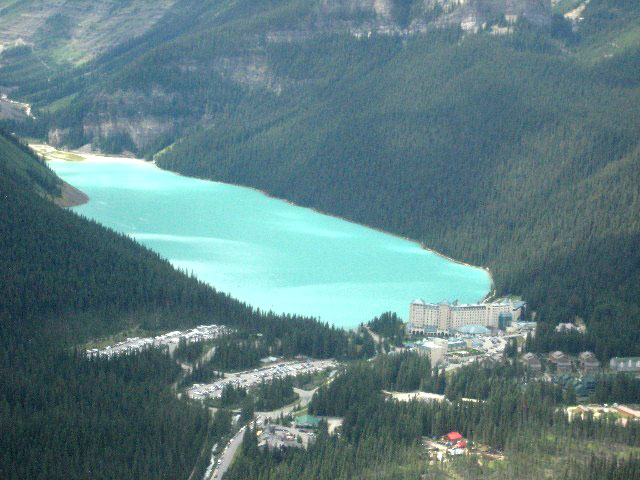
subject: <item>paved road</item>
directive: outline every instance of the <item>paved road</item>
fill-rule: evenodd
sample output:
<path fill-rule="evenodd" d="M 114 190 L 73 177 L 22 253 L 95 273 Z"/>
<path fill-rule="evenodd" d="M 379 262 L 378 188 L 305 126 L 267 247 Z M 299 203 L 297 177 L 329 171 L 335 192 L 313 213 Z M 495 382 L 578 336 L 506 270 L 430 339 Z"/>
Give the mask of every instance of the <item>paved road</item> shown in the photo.
<path fill-rule="evenodd" d="M 236 453 L 241 444 L 245 429 L 243 427 L 230 441 L 220 458 L 218 466 L 209 480 L 220 480 L 232 463 Z M 256 416 L 255 420 L 275 419 L 282 415 L 286 415 L 297 409 L 299 404 L 301 408 L 307 405 L 310 401 L 317 388 L 308 391 L 295 388 L 294 391 L 300 396 L 299 400 L 292 404 L 270 412 L 256 412 Z"/>
<path fill-rule="evenodd" d="M 364 329 L 371 335 L 375 343 L 379 345 L 382 343 L 382 340 L 380 336 L 372 331 L 368 325 L 364 325 Z"/>
<path fill-rule="evenodd" d="M 276 410 L 269 412 L 256 412 L 256 417 L 259 418 L 266 419 L 267 418 L 271 420 L 278 418 L 281 414 L 285 416 L 290 413 L 297 409 L 297 407 L 303 408 L 310 403 L 311 399 L 317 388 L 308 391 L 295 388 L 294 387 L 294 391 L 299 395 L 299 400 L 294 403 Z"/>
<path fill-rule="evenodd" d="M 230 441 L 220 457 L 218 466 L 214 471 L 211 477 L 204 480 L 220 480 L 232 463 L 236 453 L 242 442 L 245 429 L 244 426 Z M 299 396 L 299 400 L 292 404 L 270 412 L 256 412 L 255 421 L 261 420 L 278 418 L 282 414 L 283 416 L 297 409 L 298 405 L 302 408 L 309 404 L 317 388 L 310 390 L 303 390 L 295 387 L 294 390 Z M 328 383 L 334 379 L 335 370 L 332 371 Z"/>
<path fill-rule="evenodd" d="M 230 441 L 221 456 L 220 455 L 218 466 L 215 468 L 210 480 L 220 480 L 230 466 L 238 449 L 241 445 L 244 434 L 246 428 L 244 426 Z"/>

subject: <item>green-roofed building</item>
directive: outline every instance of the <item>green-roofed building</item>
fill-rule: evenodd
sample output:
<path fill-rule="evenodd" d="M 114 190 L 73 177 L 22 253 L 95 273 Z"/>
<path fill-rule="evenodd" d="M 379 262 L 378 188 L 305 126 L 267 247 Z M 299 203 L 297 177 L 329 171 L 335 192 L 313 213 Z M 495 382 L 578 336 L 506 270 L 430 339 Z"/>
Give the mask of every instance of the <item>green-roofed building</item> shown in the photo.
<path fill-rule="evenodd" d="M 296 418 L 295 423 L 296 428 L 314 428 L 312 429 L 318 428 L 320 423 L 320 419 L 311 415 L 303 415 Z"/>

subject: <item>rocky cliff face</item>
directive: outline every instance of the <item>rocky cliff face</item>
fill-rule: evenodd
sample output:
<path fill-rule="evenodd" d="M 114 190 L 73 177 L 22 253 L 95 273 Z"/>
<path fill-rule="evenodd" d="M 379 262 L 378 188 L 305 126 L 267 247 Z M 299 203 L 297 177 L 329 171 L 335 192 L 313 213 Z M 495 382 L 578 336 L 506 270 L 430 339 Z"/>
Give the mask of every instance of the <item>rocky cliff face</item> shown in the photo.
<path fill-rule="evenodd" d="M 439 27 L 460 25 L 466 31 L 500 19 L 512 23 L 522 18 L 535 24 L 548 24 L 551 18 L 551 0 L 323 0 L 317 9 L 320 15 L 335 19 L 342 19 L 352 25 L 378 27 L 383 31 L 413 33 L 423 31 L 430 27 Z"/>
<path fill-rule="evenodd" d="M 480 27 L 484 24 L 499 20 L 503 20 L 509 23 L 514 23 L 520 19 L 524 19 L 532 23 L 540 25 L 548 24 L 551 19 L 551 0 L 426 0 L 425 3 L 430 3 L 433 9 L 440 5 L 444 13 L 437 23 L 458 24 L 468 30 L 474 27 Z"/>
<path fill-rule="evenodd" d="M 112 47 L 144 33 L 152 27 L 177 0 L 137 0 L 133 1 L 111 0 L 92 1 L 80 0 L 0 0 L 0 48 L 21 44 L 31 45 L 37 50 L 54 49 L 56 58 L 76 62 L 90 59 Z"/>
<path fill-rule="evenodd" d="M 310 22 L 306 22 L 295 30 L 277 30 L 268 33 L 267 40 L 271 42 L 299 42 L 321 34 L 348 31 L 356 37 L 368 36 L 372 34 L 393 35 L 409 35 L 423 33 L 433 29 L 459 25 L 463 30 L 476 32 L 491 25 L 502 24 L 512 24 L 521 19 L 537 25 L 546 25 L 550 23 L 552 15 L 551 0 L 320 0 L 313 8 L 314 14 Z"/>
<path fill-rule="evenodd" d="M 81 128 L 83 137 L 90 143 L 94 151 L 111 151 L 109 144 L 116 139 L 123 145 L 125 150 L 144 151 L 156 142 L 159 137 L 172 136 L 176 131 L 179 120 L 170 116 L 167 112 L 158 113 L 158 105 L 169 105 L 174 97 L 154 88 L 147 94 L 136 91 L 125 91 L 119 90 L 108 93 L 100 93 L 94 98 L 92 107 L 89 114 L 84 117 Z M 49 131 L 48 138 L 48 143 L 54 146 L 64 146 L 78 139 L 71 140 L 79 133 L 68 128 L 54 128 Z"/>
<path fill-rule="evenodd" d="M 368 14 L 377 16 L 379 18 L 388 20 L 392 19 L 393 9 L 393 0 L 322 0 L 319 7 L 319 11 L 325 15 L 335 15 L 348 16 Z"/>
<path fill-rule="evenodd" d="M 148 31 L 179 0 L 136 0 L 132 1 L 108 0 L 89 2 L 85 0 L 0 0 L 0 49 L 18 45 L 31 45 L 37 50 L 53 50 L 55 58 L 78 62 L 90 59 L 110 48 Z M 435 27 L 459 25 L 468 30 L 504 17 L 510 22 L 522 17 L 535 24 L 547 24 L 551 17 L 551 0 L 308 0 L 315 13 L 311 27 L 307 22 L 294 32 L 273 31 L 269 35 L 277 41 L 298 40 L 310 35 L 347 29 L 355 33 L 375 31 L 384 34 L 417 33 Z"/>
<path fill-rule="evenodd" d="M 406 36 L 448 26 L 459 26 L 471 33 L 495 24 L 512 23 L 521 18 L 536 24 L 547 24 L 551 18 L 551 0 L 309 0 L 304 5 L 304 14 L 283 20 L 277 18 L 267 21 L 264 35 L 248 30 L 234 38 L 234 49 L 214 54 L 167 59 L 168 65 L 206 84 L 207 74 L 214 74 L 245 88 L 263 90 L 280 94 L 302 81 L 279 76 L 273 70 L 267 55 L 268 43 L 300 43 L 328 33 L 349 33 L 357 38 L 374 34 Z M 84 0 L 0 0 L 0 43 L 22 42 L 33 46 L 34 51 L 48 48 L 52 52 L 61 52 L 78 61 L 89 59 L 103 51 L 149 30 L 179 0 L 105 0 L 101 2 L 88 2 Z M 153 151 L 160 138 L 171 139 L 179 137 L 183 128 L 212 121 L 206 114 L 196 109 L 180 117 L 170 111 L 172 102 L 189 104 L 188 93 L 173 86 L 145 85 L 140 87 L 127 85 L 124 92 L 106 88 L 85 97 L 88 104 L 82 124 L 69 131 L 64 124 L 50 130 L 49 140 L 52 144 L 63 145 L 83 141 L 108 148 L 109 139 L 125 139 L 130 148 L 139 152 Z M 201 30 L 215 36 L 219 23 L 216 15 L 202 15 Z M 248 8 L 251 2 L 239 0 L 240 8 Z"/>

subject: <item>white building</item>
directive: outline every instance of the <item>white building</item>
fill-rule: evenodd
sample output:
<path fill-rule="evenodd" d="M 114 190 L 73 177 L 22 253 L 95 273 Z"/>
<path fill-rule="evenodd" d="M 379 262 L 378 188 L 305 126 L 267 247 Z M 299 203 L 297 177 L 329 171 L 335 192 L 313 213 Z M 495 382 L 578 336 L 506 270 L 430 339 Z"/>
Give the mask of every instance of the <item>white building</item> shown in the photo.
<path fill-rule="evenodd" d="M 512 322 L 516 322 L 520 317 L 522 309 L 522 302 L 514 302 L 510 301 L 494 303 L 466 304 L 451 303 L 444 301 L 436 304 L 428 303 L 421 299 L 411 301 L 407 332 L 415 334 L 424 334 L 435 328 L 438 333 L 449 333 L 449 330 L 468 325 L 479 325 L 497 329 L 500 325 L 500 317 L 509 316 Z"/>
<path fill-rule="evenodd" d="M 640 357 L 615 357 L 610 360 L 610 365 L 611 369 L 617 372 L 640 372 Z"/>
<path fill-rule="evenodd" d="M 581 326 L 571 323 L 560 323 L 555 327 L 555 331 L 560 332 L 564 332 L 577 331 L 581 333 L 585 333 L 586 331 L 586 327 L 582 325 Z"/>
<path fill-rule="evenodd" d="M 425 355 L 429 357 L 432 367 L 440 363 L 444 362 L 448 349 L 448 344 L 446 339 L 439 339 L 431 338 L 418 343 L 415 346 L 419 355 Z"/>

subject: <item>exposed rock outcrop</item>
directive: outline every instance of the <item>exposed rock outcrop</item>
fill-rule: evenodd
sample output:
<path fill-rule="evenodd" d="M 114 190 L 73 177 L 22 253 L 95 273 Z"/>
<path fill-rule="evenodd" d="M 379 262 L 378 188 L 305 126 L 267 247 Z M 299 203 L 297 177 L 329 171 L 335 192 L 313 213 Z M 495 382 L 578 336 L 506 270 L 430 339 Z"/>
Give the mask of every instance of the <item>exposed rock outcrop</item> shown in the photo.
<path fill-rule="evenodd" d="M 105 0 L 89 2 L 85 0 L 24 0 L 0 9 L 0 45 L 28 44 L 40 49 L 62 45 L 68 59 L 75 62 L 89 59 L 116 45 L 143 34 L 148 30 L 175 4 L 177 0 L 139 0 L 124 2 L 120 0 Z"/>
<path fill-rule="evenodd" d="M 201 57 L 168 58 L 168 67 L 175 67 L 188 76 L 192 74 L 197 78 L 206 78 L 207 74 L 221 77 L 244 87 L 266 89 L 278 94 L 301 82 L 313 82 L 313 79 L 293 79 L 275 73 L 270 66 L 265 43 L 298 43 L 330 33 L 349 33 L 357 38 L 374 34 L 407 36 L 449 26 L 458 26 L 471 33 L 492 25 L 501 29 L 500 34 L 512 31 L 509 25 L 521 19 L 537 24 L 547 24 L 551 18 L 551 0 L 308 0 L 307 14 L 281 22 L 270 22 L 264 32 L 248 32 L 236 40 L 239 46 L 231 51 L 216 52 L 204 61 Z M 95 96 L 87 97 L 81 126 L 76 125 L 74 129 L 54 128 L 49 132 L 49 142 L 54 145 L 78 145 L 89 142 L 97 149 L 121 148 L 138 152 L 148 152 L 174 141 L 185 127 L 213 122 L 211 115 L 188 90 L 174 89 L 170 86 L 137 88 L 126 85 L 127 91 L 100 91 Z M 121 25 L 101 38 L 102 24 L 94 33 L 90 27 L 105 17 L 106 7 L 90 6 L 79 0 L 64 2 L 57 0 L 48 4 L 48 13 L 40 11 L 23 23 L 22 29 L 0 33 L 0 39 L 25 35 L 29 25 L 42 33 L 46 15 L 64 8 L 64 17 L 76 20 L 70 21 L 57 17 L 59 23 L 67 28 L 65 43 L 70 49 L 82 34 L 87 40 L 86 55 L 92 55 L 105 45 L 124 40 L 140 34 L 150 27 L 177 0 L 159 0 L 147 9 L 150 0 L 139 0 L 116 6 L 114 0 L 106 0 L 116 17 L 130 15 L 127 31 L 120 40 L 116 39 Z M 172 106 L 176 105 L 192 105 L 192 110 L 179 109 L 180 115 Z M 7 15 L 0 9 L 0 32 Z M 29 0 L 40 5 L 44 0 Z"/>
<path fill-rule="evenodd" d="M 535 24 L 549 24 L 552 15 L 551 0 L 421 0 L 410 2 L 399 0 L 324 0 L 317 10 L 321 16 L 347 21 L 355 26 L 362 27 L 368 24 L 375 30 L 382 28 L 382 31 L 412 33 L 426 30 L 430 26 L 440 26 L 459 25 L 464 29 L 469 30 L 473 27 L 503 19 L 512 23 L 521 18 Z"/>

